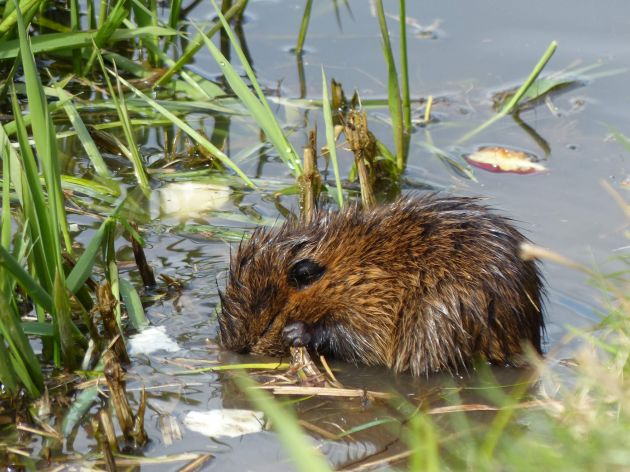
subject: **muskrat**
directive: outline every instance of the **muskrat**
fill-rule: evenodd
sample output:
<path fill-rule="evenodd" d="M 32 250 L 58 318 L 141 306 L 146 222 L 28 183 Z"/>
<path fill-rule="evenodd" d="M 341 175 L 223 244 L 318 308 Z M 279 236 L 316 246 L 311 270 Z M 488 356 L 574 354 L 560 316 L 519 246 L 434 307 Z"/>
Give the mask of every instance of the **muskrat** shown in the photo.
<path fill-rule="evenodd" d="M 471 365 L 475 358 L 502 365 L 517 365 L 528 343 L 540 354 L 544 327 L 542 303 L 544 291 L 542 276 L 536 262 L 519 259 L 519 245 L 527 240 L 507 219 L 494 213 L 475 198 L 429 196 L 405 198 L 391 204 L 364 211 L 355 205 L 339 212 L 321 212 L 308 224 L 287 221 L 276 229 L 257 228 L 249 239 L 242 242 L 231 258 L 226 289 L 220 295 L 222 306 L 218 319 L 220 340 L 225 348 L 243 353 L 277 356 L 287 355 L 290 346 L 305 346 L 312 352 L 355 363 L 387 366 L 399 372 L 409 371 L 416 376 L 442 370 L 454 372 Z"/>

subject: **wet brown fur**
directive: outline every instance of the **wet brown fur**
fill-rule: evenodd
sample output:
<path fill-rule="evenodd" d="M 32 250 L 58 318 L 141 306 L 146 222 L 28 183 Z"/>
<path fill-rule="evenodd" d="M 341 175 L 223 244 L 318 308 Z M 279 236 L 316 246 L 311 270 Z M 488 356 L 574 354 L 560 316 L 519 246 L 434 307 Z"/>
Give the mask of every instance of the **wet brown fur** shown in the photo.
<path fill-rule="evenodd" d="M 355 206 L 338 213 L 322 213 L 310 224 L 285 223 L 277 229 L 257 229 L 249 240 L 242 242 L 231 260 L 227 286 L 221 295 L 222 309 L 219 319 L 220 337 L 224 347 L 236 351 L 275 356 L 287 355 L 288 344 L 282 330 L 288 326 L 304 327 L 310 334 L 309 348 L 322 354 L 356 363 L 387 366 L 399 372 L 408 371 L 417 375 L 443 370 L 456 371 L 469 366 L 476 357 L 497 364 L 514 364 L 523 352 L 524 343 L 529 343 L 540 353 L 544 325 L 542 311 L 543 282 L 536 263 L 518 258 L 518 245 L 526 240 L 507 219 L 491 212 L 476 199 L 430 196 L 407 198 L 366 212 Z M 298 289 L 288 278 L 294 263 L 309 259 L 326 268 L 320 279 Z"/>

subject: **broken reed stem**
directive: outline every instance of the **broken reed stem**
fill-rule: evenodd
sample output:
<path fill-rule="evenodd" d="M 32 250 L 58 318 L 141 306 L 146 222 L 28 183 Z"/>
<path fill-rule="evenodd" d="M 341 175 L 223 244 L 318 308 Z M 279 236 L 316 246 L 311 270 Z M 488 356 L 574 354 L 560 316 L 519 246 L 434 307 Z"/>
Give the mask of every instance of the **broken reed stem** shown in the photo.
<path fill-rule="evenodd" d="M 538 259 L 547 260 L 586 274 L 587 276 L 595 277 L 596 275 L 591 269 L 560 254 L 551 250 L 529 243 L 521 243 L 519 247 L 519 255 L 522 260 L 533 260 Z"/>
<path fill-rule="evenodd" d="M 530 260 L 537 259 L 550 261 L 583 273 L 593 280 L 603 280 L 602 275 L 584 265 L 574 261 L 558 253 L 548 249 L 528 243 L 521 243 L 519 249 L 519 256 L 524 260 Z M 625 306 L 624 310 L 630 310 L 630 305 L 626 301 L 626 293 L 614 284 L 606 283 L 606 290 L 613 294 Z"/>
<path fill-rule="evenodd" d="M 104 333 L 108 342 L 112 342 L 112 348 L 114 351 L 117 359 L 124 363 L 128 363 L 130 360 L 128 355 L 120 328 L 116 320 L 115 308 L 118 302 L 113 296 L 109 282 L 106 281 L 97 288 L 97 307 L 103 322 Z"/>
<path fill-rule="evenodd" d="M 99 418 L 102 432 L 106 441 L 109 446 L 110 452 L 118 452 L 119 450 L 116 436 L 114 427 L 110 417 L 107 411 L 104 409 L 100 411 Z"/>
<path fill-rule="evenodd" d="M 115 472 L 117 468 L 114 456 L 114 452 L 118 452 L 118 445 L 113 425 L 107 411 L 103 409 L 100 411 L 98 424 L 97 441 L 100 447 L 103 457 L 105 468 L 108 472 Z"/>
<path fill-rule="evenodd" d="M 424 120 L 423 119 L 424 124 L 428 124 L 430 122 L 431 118 L 431 114 L 433 102 L 433 96 L 429 95 L 427 102 L 425 107 Z"/>
<path fill-rule="evenodd" d="M 331 78 L 331 108 L 333 111 L 333 117 L 338 112 L 347 106 L 347 100 L 344 93 L 343 89 L 340 83 L 336 82 L 334 78 Z"/>
<path fill-rule="evenodd" d="M 356 161 L 357 169 L 360 183 L 360 187 L 363 206 L 364 209 L 368 209 L 373 208 L 376 204 L 375 198 L 373 193 L 368 170 L 364 159 L 358 158 Z"/>
<path fill-rule="evenodd" d="M 148 436 L 145 430 L 144 425 L 144 420 L 146 408 L 146 392 L 143 387 L 140 394 L 140 401 L 137 412 L 134 418 L 133 430 L 131 431 L 131 435 L 136 445 L 144 445 L 148 440 Z"/>
<path fill-rule="evenodd" d="M 115 472 L 118 470 L 116 464 L 114 456 L 109 444 L 106 440 L 101 440 L 101 450 L 103 455 L 105 468 L 107 472 Z"/>
<path fill-rule="evenodd" d="M 297 386 L 285 386 L 261 385 L 257 387 L 263 390 L 268 390 L 275 395 L 300 395 L 311 396 L 360 398 L 366 400 L 377 400 L 375 399 L 390 400 L 396 397 L 394 393 L 371 391 L 360 389 L 325 387 Z"/>
<path fill-rule="evenodd" d="M 359 179 L 363 206 L 366 210 L 372 208 L 376 205 L 376 200 L 373 189 L 373 177 L 374 161 L 376 153 L 376 139 L 369 130 L 367 124 L 367 116 L 365 111 L 358 112 L 350 111 L 344 126 L 346 138 L 355 157 L 355 162 Z"/>
<path fill-rule="evenodd" d="M 127 439 L 131 439 L 131 433 L 133 426 L 133 417 L 130 406 L 126 397 L 124 375 L 123 370 L 115 354 L 111 351 L 107 351 L 103 356 L 104 364 L 104 372 L 110 395 L 110 400 L 114 407 L 123 434 Z"/>
<path fill-rule="evenodd" d="M 323 355 L 320 355 L 320 361 L 325 371 L 329 378 L 330 383 L 334 386 L 340 388 L 344 388 L 342 384 L 338 380 L 332 371 Z"/>
<path fill-rule="evenodd" d="M 290 347 L 291 359 L 291 365 L 288 371 L 289 374 L 296 374 L 298 379 L 298 383 L 303 386 L 309 386 L 326 387 L 328 384 L 326 377 L 315 364 L 305 347 Z"/>
<path fill-rule="evenodd" d="M 611 196 L 617 205 L 621 208 L 625 215 L 628 220 L 630 220 L 630 205 L 628 205 L 622 196 L 606 181 L 602 179 L 601 183 L 604 188 Z"/>
<path fill-rule="evenodd" d="M 132 244 L 132 248 L 135 260 L 143 282 L 144 287 L 153 287 L 156 285 L 156 281 L 154 273 L 147 261 L 143 247 L 136 239 L 133 235 L 130 235 Z M 138 232 L 138 228 L 137 224 L 133 223 L 131 225 L 136 232 Z"/>
<path fill-rule="evenodd" d="M 144 412 L 146 399 L 143 395 L 139 409 L 138 414 L 134 417 L 128 401 L 125 389 L 124 372 L 114 352 L 107 350 L 103 356 L 104 368 L 104 373 L 108 387 L 110 396 L 110 401 L 113 405 L 122 432 L 126 440 L 133 441 L 136 446 L 141 446 L 145 444 L 147 440 L 143 419 L 139 420 L 140 416 L 144 417 Z M 141 432 L 136 428 L 142 428 Z"/>
<path fill-rule="evenodd" d="M 304 150 L 303 158 L 304 164 L 303 172 L 298 179 L 302 192 L 302 210 L 301 214 L 303 223 L 308 224 L 314 220 L 317 210 L 317 203 L 321 182 L 321 177 L 317 168 L 317 153 L 316 149 L 317 137 L 316 129 L 309 132 L 309 141 L 307 146 Z"/>
<path fill-rule="evenodd" d="M 195 472 L 199 470 L 203 470 L 203 466 L 211 459 L 214 457 L 212 454 L 203 454 L 198 457 L 190 462 L 185 466 L 180 469 L 179 468 L 179 472 Z"/>

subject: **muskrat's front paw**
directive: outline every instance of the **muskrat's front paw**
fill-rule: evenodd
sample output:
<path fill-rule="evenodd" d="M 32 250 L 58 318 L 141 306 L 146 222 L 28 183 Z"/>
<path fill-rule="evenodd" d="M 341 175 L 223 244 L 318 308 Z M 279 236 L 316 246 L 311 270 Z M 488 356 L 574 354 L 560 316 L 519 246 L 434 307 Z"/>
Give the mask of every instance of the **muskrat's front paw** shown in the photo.
<path fill-rule="evenodd" d="M 284 342 L 289 346 L 295 347 L 306 346 L 311 342 L 311 334 L 308 327 L 305 323 L 297 321 L 298 322 L 292 322 L 286 325 L 283 330 L 282 335 Z"/>

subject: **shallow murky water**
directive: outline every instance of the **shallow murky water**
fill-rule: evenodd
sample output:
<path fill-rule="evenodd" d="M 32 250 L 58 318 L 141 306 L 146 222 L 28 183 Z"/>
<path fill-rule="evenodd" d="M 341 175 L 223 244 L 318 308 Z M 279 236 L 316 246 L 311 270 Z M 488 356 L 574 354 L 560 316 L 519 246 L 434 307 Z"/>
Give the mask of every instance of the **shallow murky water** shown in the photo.
<path fill-rule="evenodd" d="M 415 129 L 402 193 L 413 192 L 421 183 L 456 194 L 479 195 L 514 219 L 533 241 L 588 265 L 603 262 L 625 247 L 623 215 L 601 184 L 606 181 L 622 191 L 630 157 L 611 137 L 613 127 L 628 132 L 630 98 L 627 88 L 630 53 L 630 4 L 619 0 L 600 4 L 584 1 L 485 2 L 410 2 L 408 6 L 410 79 L 415 119 L 420 117 L 419 98 L 438 97 L 433 112 L 440 121 L 427 128 L 435 145 L 460 155 L 490 144 L 527 150 L 542 159 L 549 172 L 528 176 L 474 171 L 478 183 L 461 178 L 418 144 L 426 140 L 425 129 Z M 189 452 L 208 452 L 216 456 L 206 464 L 206 470 L 286 470 L 290 466 L 275 435 L 267 431 L 234 439 L 210 439 L 186 429 L 181 422 L 188 411 L 247 405 L 225 374 L 172 375 L 199 361 L 240 362 L 245 358 L 221 351 L 216 345 L 216 326 L 213 313 L 229 256 L 229 242 L 183 231 L 181 223 L 252 227 L 251 214 L 271 223 L 281 217 L 270 194 L 278 181 L 287 185 L 293 181 L 282 164 L 253 154 L 238 164 L 250 175 L 260 178 L 266 193 L 202 189 L 163 185 L 151 201 L 151 224 L 146 226 L 147 257 L 157 272 L 181 279 L 185 287 L 180 294 L 155 301 L 147 310 L 151 323 L 163 327 L 182 349 L 177 352 L 137 355 L 130 370 L 130 388 L 147 386 L 149 397 L 147 427 L 151 442 L 143 455 L 153 457 Z M 386 73 L 377 22 L 367 1 L 340 2 L 337 20 L 333 2 L 315 2 L 303 64 L 305 81 L 300 85 L 298 64 L 290 51 L 296 39 L 304 2 L 250 1 L 243 31 L 261 83 L 276 92 L 280 120 L 295 129 L 292 140 L 298 150 L 306 143 L 306 131 L 317 122 L 318 112 L 289 104 L 285 99 L 321 97 L 321 66 L 349 92 L 356 88 L 364 99 L 387 98 Z M 451 144 L 492 115 L 491 94 L 521 84 L 553 38 L 560 44 L 546 72 L 600 64 L 580 77 L 583 85 L 554 96 L 550 102 L 521 113 L 522 126 L 509 116 L 458 148 Z M 549 285 L 548 346 L 554 360 L 571 355 L 573 346 L 561 343 L 568 326 L 587 326 L 597 321 L 598 295 L 582 275 L 549 263 L 544 269 Z M 386 404 L 363 405 L 358 400 L 341 402 L 313 399 L 296 406 L 301 418 L 314 424 L 346 428 L 392 414 Z M 337 364 L 342 381 L 349 386 L 398 391 L 430 396 L 435 386 L 454 381 L 441 375 L 427 380 L 394 375 L 387 371 Z M 397 431 L 380 428 L 355 435 L 352 440 L 322 441 L 321 448 L 336 465 L 344 465 L 384 449 L 391 453 L 403 447 L 395 441 Z M 257 144 L 259 132 L 247 117 L 232 117 L 227 151 L 233 157 Z M 372 131 L 385 143 L 392 144 L 387 109 L 368 109 Z M 62 452 L 83 451 L 94 446 L 88 428 L 80 428 Z M 205 51 L 199 51 L 193 69 L 208 77 L 218 77 L 218 69 Z M 170 414 L 181 426 L 182 438 L 170 442 L 161 436 L 161 425 Z M 211 135 L 219 118 L 196 114 L 188 118 Z M 161 155 L 159 132 L 149 132 L 144 153 Z M 209 5 L 203 1 L 190 15 L 199 21 L 209 18 Z M 175 470 L 183 462 L 144 464 L 146 470 Z M 495 369 L 495 375 L 508 384 L 515 374 L 513 370 Z M 183 216 L 180 210 L 189 203 L 203 200 L 205 205 Z M 283 206 L 296 210 L 296 199 L 282 198 Z M 348 154 L 342 153 L 344 175 L 352 162 Z M 92 226 L 92 220 L 72 216 L 73 221 Z M 394 15 L 388 19 L 391 31 L 398 30 Z M 393 2 L 386 2 L 386 11 L 397 12 Z"/>

